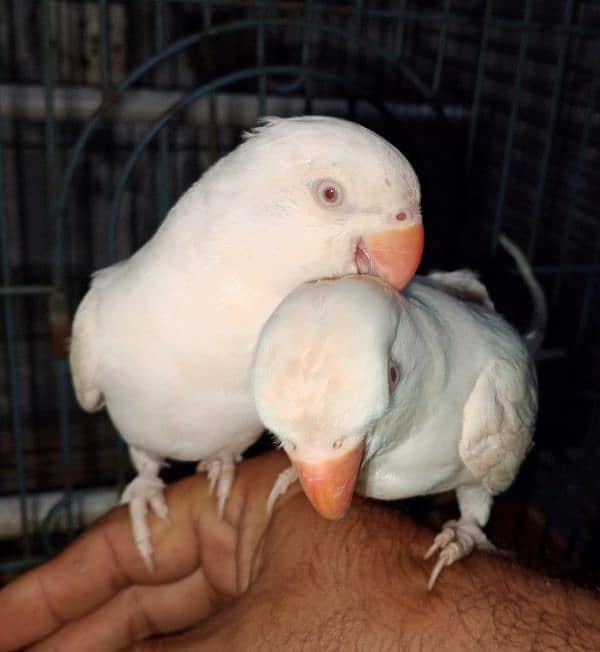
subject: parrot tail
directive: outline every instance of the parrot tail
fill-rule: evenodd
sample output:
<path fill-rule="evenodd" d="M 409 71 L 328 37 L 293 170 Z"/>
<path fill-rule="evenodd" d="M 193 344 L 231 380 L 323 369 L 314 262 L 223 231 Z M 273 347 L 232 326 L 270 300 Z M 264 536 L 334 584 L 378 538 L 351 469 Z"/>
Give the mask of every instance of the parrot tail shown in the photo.
<path fill-rule="evenodd" d="M 547 315 L 548 311 L 546 298 L 542 287 L 534 275 L 530 264 L 524 254 L 518 246 L 504 234 L 499 235 L 499 241 L 501 245 L 514 260 L 531 294 L 533 302 L 533 314 L 529 325 L 523 336 L 528 349 L 532 355 L 535 355 L 541 347 L 545 334 L 547 323 Z"/>

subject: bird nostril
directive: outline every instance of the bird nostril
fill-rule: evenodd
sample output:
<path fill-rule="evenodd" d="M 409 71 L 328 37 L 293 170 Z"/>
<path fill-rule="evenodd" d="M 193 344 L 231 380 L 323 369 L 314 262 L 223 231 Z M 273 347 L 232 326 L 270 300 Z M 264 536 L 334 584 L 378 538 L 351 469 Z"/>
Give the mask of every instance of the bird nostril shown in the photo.
<path fill-rule="evenodd" d="M 401 221 L 405 221 L 407 218 L 408 217 L 406 212 L 401 212 L 396 215 L 396 220 Z"/>

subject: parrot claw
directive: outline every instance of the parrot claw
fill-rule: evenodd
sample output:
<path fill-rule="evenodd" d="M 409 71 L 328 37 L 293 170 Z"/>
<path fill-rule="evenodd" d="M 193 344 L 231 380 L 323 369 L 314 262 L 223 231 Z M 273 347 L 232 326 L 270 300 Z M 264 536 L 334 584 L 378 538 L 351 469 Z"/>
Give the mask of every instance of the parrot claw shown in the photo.
<path fill-rule="evenodd" d="M 279 474 L 270 492 L 266 505 L 267 514 L 270 515 L 279 496 L 284 495 L 290 485 L 294 483 L 298 478 L 295 468 L 290 466 Z"/>
<path fill-rule="evenodd" d="M 474 548 L 491 552 L 496 550 L 495 546 L 489 541 L 479 525 L 473 519 L 463 518 L 456 520 L 452 520 L 445 523 L 442 530 L 435 538 L 433 544 L 425 555 L 425 559 L 429 559 L 436 551 L 440 550 L 438 560 L 431 574 L 428 585 L 428 590 L 432 589 L 443 569 L 457 561 L 471 554 Z"/>
<path fill-rule="evenodd" d="M 457 521 L 452 520 L 445 523 L 441 532 L 436 536 L 432 545 L 428 550 L 424 557 L 425 560 L 429 559 L 437 550 L 444 548 L 455 538 L 455 531 L 454 529 L 457 525 Z"/>
<path fill-rule="evenodd" d="M 207 472 L 209 483 L 209 492 L 211 495 L 216 492 L 219 518 L 223 518 L 224 512 L 225 504 L 230 492 L 235 474 L 235 464 L 241 460 L 241 455 L 234 455 L 224 456 L 203 461 L 197 465 L 197 472 Z"/>
<path fill-rule="evenodd" d="M 129 503 L 129 508 L 134 540 L 146 567 L 150 573 L 154 573 L 153 551 L 150 534 L 150 529 L 147 521 L 148 505 L 160 519 L 168 521 L 168 509 L 164 497 L 164 483 L 158 476 L 139 475 L 126 487 L 121 499 L 121 504 Z"/>

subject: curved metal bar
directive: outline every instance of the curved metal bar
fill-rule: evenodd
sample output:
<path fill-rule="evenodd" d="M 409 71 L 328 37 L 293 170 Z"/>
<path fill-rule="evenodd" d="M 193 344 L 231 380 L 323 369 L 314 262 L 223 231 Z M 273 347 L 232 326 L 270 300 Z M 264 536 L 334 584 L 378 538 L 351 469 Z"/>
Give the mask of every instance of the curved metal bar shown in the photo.
<path fill-rule="evenodd" d="M 390 68 L 398 70 L 432 106 L 442 117 L 446 117 L 441 106 L 425 83 L 403 63 L 394 59 L 394 55 L 370 40 L 358 37 L 351 31 L 336 27 L 303 20 L 290 20 L 278 18 L 264 18 L 261 20 L 252 20 L 234 21 L 225 25 L 216 26 L 176 41 L 161 52 L 149 58 L 132 71 L 115 89 L 115 96 L 111 96 L 111 102 L 118 98 L 146 73 L 156 66 L 180 52 L 213 36 L 245 30 L 258 28 L 260 24 L 272 26 L 291 26 L 318 31 L 340 37 L 360 47 L 368 48 L 390 64 Z M 92 133 L 104 116 L 108 102 L 106 100 L 91 117 L 77 141 L 66 167 L 62 185 L 62 190 L 57 199 L 57 209 L 61 216 L 65 209 L 69 187 L 80 156 Z"/>
<path fill-rule="evenodd" d="M 289 82 L 284 82 L 279 84 L 272 82 L 267 81 L 267 89 L 273 92 L 277 92 L 283 94 L 288 94 L 300 88 L 305 80 L 304 74 L 300 73 L 297 77 Z"/>
<path fill-rule="evenodd" d="M 58 551 L 52 544 L 50 540 L 50 530 L 55 520 L 59 517 L 62 510 L 69 509 L 71 508 L 71 497 L 64 496 L 63 498 L 59 499 L 55 505 L 49 510 L 41 525 L 40 529 L 43 548 L 49 556 L 55 555 Z"/>
<path fill-rule="evenodd" d="M 113 200 L 110 208 L 108 230 L 108 259 L 107 264 L 111 264 L 117 260 L 116 244 L 117 240 L 116 233 L 119 208 L 131 173 L 140 156 L 148 144 L 157 133 L 182 110 L 199 99 L 224 86 L 244 80 L 258 77 L 262 75 L 289 75 L 302 74 L 308 78 L 326 80 L 354 89 L 360 88 L 353 79 L 344 78 L 328 72 L 294 66 L 269 66 L 249 68 L 226 75 L 189 92 L 166 112 L 144 133 L 127 161 L 123 170 L 119 176 Z M 379 102 L 372 102 L 377 107 Z"/>

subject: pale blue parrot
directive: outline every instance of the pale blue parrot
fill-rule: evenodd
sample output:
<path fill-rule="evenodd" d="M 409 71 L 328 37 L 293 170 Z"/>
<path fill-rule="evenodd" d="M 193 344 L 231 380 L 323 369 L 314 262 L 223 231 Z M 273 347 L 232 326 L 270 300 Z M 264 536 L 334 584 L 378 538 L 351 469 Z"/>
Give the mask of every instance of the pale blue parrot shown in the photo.
<path fill-rule="evenodd" d="M 271 495 L 269 505 L 298 477 L 314 508 L 326 518 L 339 519 L 348 511 L 354 489 L 367 497 L 389 500 L 456 490 L 461 519 L 446 523 L 426 556 L 441 551 L 430 581 L 430 589 L 443 568 L 471 552 L 474 547 L 493 549 L 481 528 L 487 523 L 494 496 L 510 487 L 532 443 L 537 407 L 536 375 L 532 352 L 539 345 L 547 314 L 543 294 L 520 252 L 506 239 L 502 239 L 516 259 L 533 293 L 537 324 L 522 338 L 494 309 L 487 292 L 475 275 L 468 270 L 417 277 L 401 294 L 377 278 L 355 276 L 306 284 L 293 291 L 269 318 L 258 341 L 252 371 L 252 387 L 259 417 L 278 439 L 294 465 L 280 476 Z"/>

